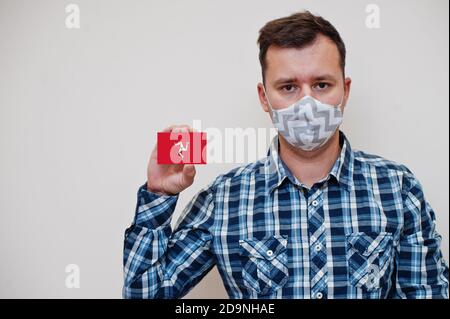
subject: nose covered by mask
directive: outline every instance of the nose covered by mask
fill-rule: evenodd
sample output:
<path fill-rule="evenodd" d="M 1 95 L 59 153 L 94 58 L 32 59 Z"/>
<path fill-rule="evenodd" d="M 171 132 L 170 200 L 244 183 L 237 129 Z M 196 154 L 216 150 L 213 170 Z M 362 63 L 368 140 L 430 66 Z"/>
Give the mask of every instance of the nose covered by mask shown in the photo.
<path fill-rule="evenodd" d="M 319 101 L 312 97 L 307 95 L 291 105 L 282 109 L 274 109 L 271 105 L 264 87 L 263 87 L 269 106 L 272 112 L 272 121 L 274 126 L 281 135 L 292 145 L 305 151 L 311 151 L 316 149 L 323 145 L 333 136 L 343 119 L 343 115 L 340 109 L 344 97 L 342 97 L 341 103 L 337 106 L 326 104 Z"/>

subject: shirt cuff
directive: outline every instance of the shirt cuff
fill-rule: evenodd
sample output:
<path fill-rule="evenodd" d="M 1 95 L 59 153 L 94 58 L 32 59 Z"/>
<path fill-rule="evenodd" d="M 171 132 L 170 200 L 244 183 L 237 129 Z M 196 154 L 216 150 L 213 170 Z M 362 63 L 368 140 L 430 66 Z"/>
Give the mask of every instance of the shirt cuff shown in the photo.
<path fill-rule="evenodd" d="M 140 187 L 138 191 L 138 197 L 135 218 L 135 223 L 138 225 L 150 228 L 157 228 L 169 224 L 178 199 L 178 194 L 174 195 L 165 195 L 152 192 L 147 189 L 147 183 L 146 183 Z"/>

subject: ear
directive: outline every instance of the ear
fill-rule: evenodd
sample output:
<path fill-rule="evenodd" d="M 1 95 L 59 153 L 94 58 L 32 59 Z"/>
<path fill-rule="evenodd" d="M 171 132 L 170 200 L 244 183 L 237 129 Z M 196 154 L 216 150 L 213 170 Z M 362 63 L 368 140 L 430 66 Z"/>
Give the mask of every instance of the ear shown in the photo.
<path fill-rule="evenodd" d="M 264 93 L 263 85 L 262 83 L 258 83 L 257 85 L 257 89 L 258 95 L 262 109 L 266 112 L 269 113 L 269 108 L 268 104 L 267 99 Z"/>
<path fill-rule="evenodd" d="M 350 77 L 346 77 L 344 80 L 344 87 L 345 91 L 344 100 L 342 107 L 344 108 L 347 104 L 347 102 L 349 98 L 351 86 L 351 83 L 352 81 Z"/>

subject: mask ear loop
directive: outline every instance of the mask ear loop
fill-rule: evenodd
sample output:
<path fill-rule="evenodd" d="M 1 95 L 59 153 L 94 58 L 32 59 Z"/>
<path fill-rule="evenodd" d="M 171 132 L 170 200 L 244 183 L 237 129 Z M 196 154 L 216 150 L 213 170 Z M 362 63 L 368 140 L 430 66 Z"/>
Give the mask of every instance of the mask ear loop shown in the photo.
<path fill-rule="evenodd" d="M 344 91 L 344 96 L 343 94 L 340 104 L 336 107 L 339 108 L 340 113 L 344 112 L 341 110 L 341 109 L 345 95 L 345 93 Z"/>
<path fill-rule="evenodd" d="M 265 89 L 265 85 L 263 83 L 263 91 L 267 101 L 267 103 L 269 107 L 272 118 L 273 116 L 274 111 L 272 107 L 266 91 Z M 278 154 L 279 150 L 279 137 L 278 134 L 275 140 L 276 145 L 275 149 Z M 277 169 L 273 167 L 274 164 L 272 163 L 274 158 L 270 157 L 270 164 L 271 170 L 275 170 Z"/>
<path fill-rule="evenodd" d="M 264 94 L 266 98 L 268 105 L 271 111 L 272 114 L 273 112 L 273 107 L 272 107 L 266 91 L 265 89 L 265 85 L 263 83 L 263 88 Z"/>
<path fill-rule="evenodd" d="M 342 106 L 345 95 L 345 91 L 344 94 L 341 99 L 341 101 L 337 106 L 337 107 L 341 107 Z"/>

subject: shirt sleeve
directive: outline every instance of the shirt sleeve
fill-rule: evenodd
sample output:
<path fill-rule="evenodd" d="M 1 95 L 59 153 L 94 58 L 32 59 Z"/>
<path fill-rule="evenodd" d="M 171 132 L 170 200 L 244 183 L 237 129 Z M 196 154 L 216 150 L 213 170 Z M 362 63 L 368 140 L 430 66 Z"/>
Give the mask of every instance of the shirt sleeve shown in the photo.
<path fill-rule="evenodd" d="M 403 185 L 402 194 L 403 196 L 404 224 L 403 228 L 396 251 L 396 282 L 395 297 L 413 299 L 424 298 L 428 299 L 435 298 L 448 298 L 448 267 L 443 257 L 440 247 L 442 237 L 436 232 L 435 214 L 429 203 L 426 201 L 421 184 L 408 169 L 403 178 Z"/>
<path fill-rule="evenodd" d="M 131 226 L 125 231 L 123 264 L 124 268 L 124 284 L 122 293 L 124 298 L 180 298 L 187 294 L 214 266 L 215 260 L 210 248 L 212 237 L 210 230 L 213 223 L 213 213 L 214 209 L 213 192 L 211 185 L 199 191 L 184 210 L 173 233 L 171 227 L 171 219 L 177 202 L 178 196 L 159 195 L 148 191 L 146 184 L 139 188 L 135 217 Z"/>

